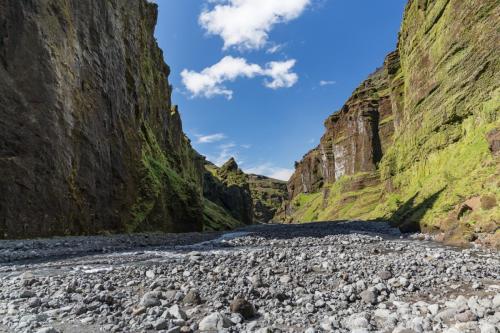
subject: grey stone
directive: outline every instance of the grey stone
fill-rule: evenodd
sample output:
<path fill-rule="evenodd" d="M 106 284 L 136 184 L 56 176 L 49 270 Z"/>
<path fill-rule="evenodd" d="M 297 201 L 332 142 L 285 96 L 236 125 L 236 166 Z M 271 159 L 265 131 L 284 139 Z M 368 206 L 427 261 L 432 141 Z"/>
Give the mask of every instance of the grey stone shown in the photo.
<path fill-rule="evenodd" d="M 217 312 L 215 312 L 203 318 L 198 325 L 200 331 L 215 331 L 230 327 L 231 326 L 231 322 L 223 315 Z"/>

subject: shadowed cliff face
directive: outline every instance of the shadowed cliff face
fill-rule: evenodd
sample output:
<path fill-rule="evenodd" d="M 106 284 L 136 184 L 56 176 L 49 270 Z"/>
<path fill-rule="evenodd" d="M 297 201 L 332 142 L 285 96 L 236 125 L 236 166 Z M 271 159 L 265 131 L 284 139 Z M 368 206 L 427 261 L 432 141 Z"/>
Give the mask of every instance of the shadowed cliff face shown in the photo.
<path fill-rule="evenodd" d="M 205 163 L 204 183 L 205 211 L 205 230 L 224 230 L 256 222 L 266 223 L 271 221 L 286 199 L 287 195 L 286 182 L 254 174 L 245 174 L 238 166 L 235 160 L 231 158 L 220 168 L 209 162 Z"/>
<path fill-rule="evenodd" d="M 205 166 L 206 170 L 204 174 L 204 194 L 205 198 L 220 207 L 234 219 L 239 222 L 247 225 L 253 223 L 253 205 L 252 198 L 248 181 L 248 176 L 240 170 L 235 160 L 231 158 L 220 168 L 211 163 L 207 162 Z M 226 229 L 234 225 L 224 225 L 218 227 L 214 225 L 209 228 L 214 229 Z"/>
<path fill-rule="evenodd" d="M 130 1 L 82 1 L 72 0 L 30 1 L 4 0 L 0 5 L 0 237 L 21 237 L 95 233 L 102 231 L 136 231 L 153 230 L 176 231 L 200 230 L 202 225 L 202 160 L 191 147 L 183 132 L 178 110 L 170 104 L 171 88 L 167 80 L 169 70 L 153 36 L 158 9 L 144 0 Z"/>
<path fill-rule="evenodd" d="M 470 234 L 493 233 L 499 242 L 500 208 L 496 205 L 471 205 L 470 202 L 498 202 L 500 195 L 498 184 L 500 173 L 496 135 L 500 128 L 500 92 L 498 76 L 500 64 L 496 48 L 491 46 L 491 41 L 498 40 L 497 26 L 500 9 L 495 0 L 409 0 L 404 15 L 397 50 L 387 56 L 384 66 L 358 88 L 340 111 L 328 118 L 325 123 L 326 131 L 319 146 L 308 153 L 296 166 L 296 171 L 287 185 L 291 199 L 287 206 L 285 220 L 298 221 L 355 218 L 378 218 L 391 219 L 406 230 L 443 231 L 450 240 L 465 235 L 467 239 L 474 239 Z"/>

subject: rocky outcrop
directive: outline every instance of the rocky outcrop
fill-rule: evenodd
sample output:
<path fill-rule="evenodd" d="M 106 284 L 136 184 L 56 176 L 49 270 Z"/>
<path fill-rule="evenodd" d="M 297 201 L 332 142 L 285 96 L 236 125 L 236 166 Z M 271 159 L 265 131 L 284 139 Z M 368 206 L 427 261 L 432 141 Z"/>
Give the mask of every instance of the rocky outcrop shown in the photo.
<path fill-rule="evenodd" d="M 445 233 L 450 238 L 462 235 L 493 233 L 499 237 L 500 208 L 478 209 L 469 214 L 453 214 L 452 211 L 474 197 L 493 197 L 499 201 L 498 180 L 500 173 L 498 151 L 498 132 L 500 128 L 500 87 L 497 74 L 500 70 L 500 61 L 490 41 L 498 39 L 497 23 L 500 10 L 495 0 L 433 0 L 410 0 L 405 10 L 397 50 L 387 56 L 384 66 L 360 86 L 342 109 L 325 121 L 326 132 L 317 148 L 308 153 L 296 166 L 296 171 L 288 183 L 291 200 L 287 205 L 286 220 L 310 219 L 377 218 L 390 219 L 404 230 L 420 230 Z M 353 189 L 352 182 L 365 185 Z"/>
<path fill-rule="evenodd" d="M 291 200 L 300 193 L 313 193 L 321 189 L 325 184 L 332 183 L 345 175 L 352 175 L 359 172 L 368 172 L 375 171 L 385 149 L 391 142 L 394 129 L 392 119 L 392 109 L 388 81 L 390 76 L 388 66 L 384 66 L 373 74 L 359 86 L 341 110 L 329 117 L 325 122 L 326 131 L 317 147 L 306 154 L 302 160 L 296 164 L 294 173 L 288 183 L 288 189 Z"/>
<path fill-rule="evenodd" d="M 221 168 L 210 162 L 205 162 L 204 185 L 204 195 L 206 199 L 205 212 L 205 230 L 224 230 L 255 222 L 266 223 L 271 221 L 286 199 L 287 195 L 286 182 L 254 174 L 245 174 L 238 166 L 234 158 L 230 158 Z"/>
<path fill-rule="evenodd" d="M 203 187 L 203 191 L 204 197 L 227 213 L 235 220 L 247 225 L 253 223 L 253 202 L 247 175 L 240 170 L 234 158 L 231 158 L 220 168 L 209 162 L 205 162 L 205 167 Z M 224 223 L 224 219 L 219 219 L 219 223 L 216 219 L 208 219 L 209 229 L 226 229 L 234 226 L 231 224 Z M 214 206 L 209 204 L 209 208 Z M 214 214 L 209 212 L 209 216 Z M 220 214 L 224 213 L 219 210 Z"/>
<path fill-rule="evenodd" d="M 171 88 L 167 80 L 169 70 L 153 35 L 157 17 L 157 6 L 144 0 L 125 1 L 73 0 L 31 1 L 4 0 L 0 4 L 0 237 L 27 237 L 72 234 L 88 234 L 106 231 L 143 231 L 152 230 L 175 231 L 200 230 L 203 222 L 202 179 L 203 160 L 191 147 L 189 141 L 183 133 L 178 109 L 171 104 Z"/>
<path fill-rule="evenodd" d="M 259 175 L 249 174 L 248 176 L 248 180 L 252 197 L 254 210 L 254 221 L 265 223 L 267 223 L 273 220 L 278 210 L 280 209 L 287 198 L 287 183 L 283 181 Z"/>

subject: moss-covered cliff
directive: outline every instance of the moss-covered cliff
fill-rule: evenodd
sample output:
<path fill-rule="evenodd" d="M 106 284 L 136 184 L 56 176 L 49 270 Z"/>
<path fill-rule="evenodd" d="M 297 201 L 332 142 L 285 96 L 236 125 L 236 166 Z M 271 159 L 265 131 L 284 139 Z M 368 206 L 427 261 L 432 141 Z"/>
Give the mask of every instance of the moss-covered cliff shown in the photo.
<path fill-rule="evenodd" d="M 500 201 L 498 143 L 498 130 L 500 126 L 500 61 L 494 41 L 498 40 L 498 27 L 500 8 L 495 0 L 410 0 L 405 11 L 397 51 L 389 55 L 381 71 L 384 83 L 374 86 L 371 78 L 358 89 L 340 112 L 329 118 L 347 119 L 345 125 L 337 123 L 333 127 L 326 123 L 327 131 L 319 147 L 308 154 L 303 161 L 298 163 L 296 172 L 289 182 L 289 189 L 292 199 L 283 218 L 296 221 L 354 218 L 378 218 L 389 219 L 405 230 L 442 231 L 449 240 L 474 239 L 477 233 L 491 233 L 493 239 L 499 239 Z M 337 143 L 346 131 L 353 144 L 352 152 L 338 149 Z M 364 113 L 372 113 L 375 108 L 379 118 L 371 121 L 372 127 L 362 126 Z M 387 137 L 385 145 L 381 139 L 380 150 L 369 147 L 377 137 Z M 370 96 L 358 94 L 370 84 L 374 93 Z M 362 106 L 362 113 L 352 108 L 353 104 Z M 356 118 L 360 126 L 354 127 Z"/>
<path fill-rule="evenodd" d="M 205 230 L 223 230 L 230 229 L 235 227 L 253 223 L 253 204 L 247 175 L 239 168 L 234 158 L 231 158 L 220 168 L 209 162 L 205 162 L 205 167 L 204 180 L 203 184 L 204 188 L 203 194 L 207 201 L 205 207 Z"/>
<path fill-rule="evenodd" d="M 0 4 L 0 237 L 23 237 L 95 233 L 105 231 L 145 231 L 149 230 L 180 231 L 201 230 L 203 219 L 202 182 L 203 160 L 191 147 L 183 132 L 178 111 L 171 103 L 170 96 L 172 89 L 167 80 L 169 70 L 153 35 L 157 17 L 157 6 L 146 1 L 91 0 L 87 1 L 65 0 L 28 1 L 4 0 Z"/>

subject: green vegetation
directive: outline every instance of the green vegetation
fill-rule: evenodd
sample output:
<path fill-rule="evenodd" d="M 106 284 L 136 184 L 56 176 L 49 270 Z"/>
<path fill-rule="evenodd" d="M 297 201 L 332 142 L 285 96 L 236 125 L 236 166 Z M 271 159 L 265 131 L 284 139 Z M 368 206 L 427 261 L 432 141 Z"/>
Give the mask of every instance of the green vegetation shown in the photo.
<path fill-rule="evenodd" d="M 173 227 L 173 222 L 179 223 L 179 221 L 174 221 L 174 217 L 177 217 L 176 208 L 187 215 L 182 219 L 187 219 L 192 218 L 196 224 L 197 215 L 201 213 L 201 195 L 199 187 L 194 181 L 186 177 L 182 177 L 174 170 L 152 131 L 146 124 L 143 124 L 141 133 L 142 139 L 142 153 L 141 164 L 139 170 L 140 175 L 139 184 L 139 193 L 136 201 L 131 210 L 132 219 L 126 226 L 126 231 L 131 232 L 159 229 L 165 231 L 171 231 Z M 174 207 L 166 207 L 167 203 Z"/>
<path fill-rule="evenodd" d="M 235 228 L 243 226 L 243 223 L 235 219 L 225 210 L 221 207 L 207 199 L 204 199 L 203 214 L 204 218 L 203 231 L 218 231 L 235 229 Z"/>

